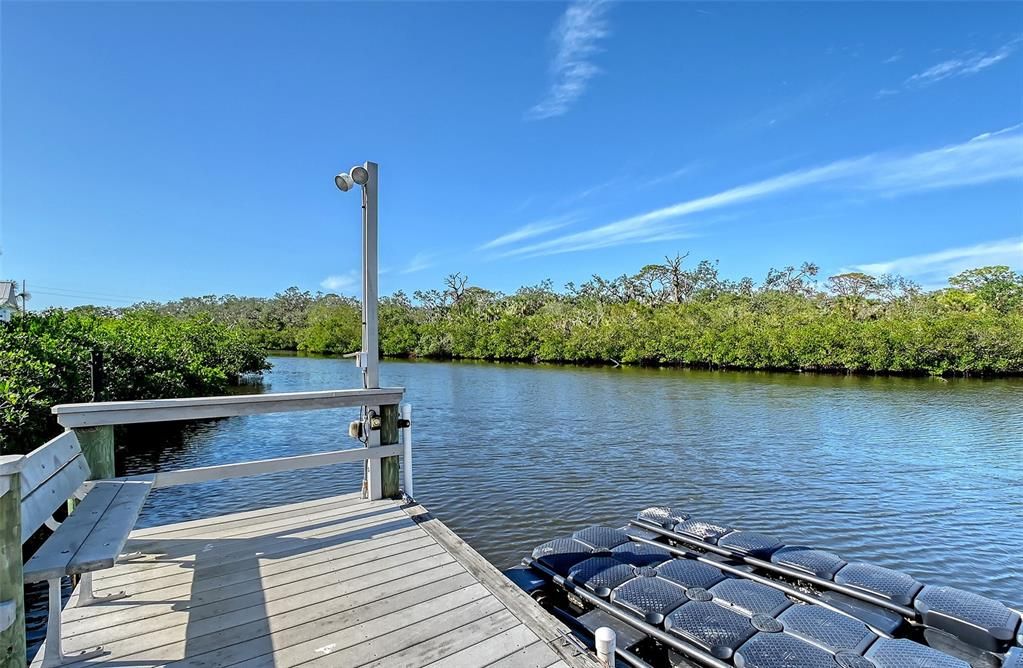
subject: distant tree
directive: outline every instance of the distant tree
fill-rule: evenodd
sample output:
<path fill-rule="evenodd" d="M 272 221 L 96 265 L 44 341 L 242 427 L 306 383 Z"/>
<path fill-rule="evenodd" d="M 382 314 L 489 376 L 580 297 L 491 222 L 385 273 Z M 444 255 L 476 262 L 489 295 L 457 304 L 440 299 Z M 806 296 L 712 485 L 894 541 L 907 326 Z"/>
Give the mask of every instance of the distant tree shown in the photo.
<path fill-rule="evenodd" d="M 661 280 L 666 286 L 673 303 L 679 304 L 690 294 L 692 281 L 682 267 L 684 260 L 689 256 L 688 252 L 684 254 L 676 254 L 674 258 L 665 256 L 665 263 L 662 267 Z"/>
<path fill-rule="evenodd" d="M 877 296 L 881 288 L 881 284 L 876 277 L 862 272 L 850 272 L 832 276 L 827 279 L 827 287 L 830 292 L 839 297 L 850 297 L 865 298 Z"/>
<path fill-rule="evenodd" d="M 1023 274 L 1018 273 L 1003 265 L 996 265 L 967 270 L 949 278 L 949 285 L 966 293 L 976 294 L 981 301 L 1002 313 L 1008 313 L 1023 307 Z"/>
<path fill-rule="evenodd" d="M 815 278 L 819 271 L 818 265 L 810 262 L 805 262 L 797 269 L 793 266 L 788 266 L 782 269 L 771 268 L 761 288 L 766 291 L 776 291 L 798 296 L 811 296 L 817 292 Z"/>
<path fill-rule="evenodd" d="M 457 304 L 462 298 L 465 293 L 468 276 L 464 275 L 459 272 L 456 272 L 447 276 L 444 280 L 446 289 L 444 293 L 451 304 Z"/>

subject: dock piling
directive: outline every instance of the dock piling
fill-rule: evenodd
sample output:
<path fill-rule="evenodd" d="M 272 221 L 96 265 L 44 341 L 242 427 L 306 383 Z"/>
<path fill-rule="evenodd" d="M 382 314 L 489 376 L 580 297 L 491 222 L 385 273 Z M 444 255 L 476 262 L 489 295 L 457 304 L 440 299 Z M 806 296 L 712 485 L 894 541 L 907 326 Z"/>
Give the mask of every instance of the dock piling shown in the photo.
<path fill-rule="evenodd" d="M 18 470 L 21 456 L 0 457 L 0 668 L 22 668 L 25 662 L 26 640 L 21 530 L 21 476 Z"/>

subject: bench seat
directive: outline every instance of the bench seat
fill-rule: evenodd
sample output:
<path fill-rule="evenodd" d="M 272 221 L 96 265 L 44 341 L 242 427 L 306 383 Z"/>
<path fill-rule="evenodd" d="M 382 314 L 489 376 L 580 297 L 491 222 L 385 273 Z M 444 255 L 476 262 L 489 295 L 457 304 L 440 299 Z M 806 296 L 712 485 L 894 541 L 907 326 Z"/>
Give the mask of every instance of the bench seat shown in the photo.
<path fill-rule="evenodd" d="M 89 492 L 69 516 L 24 565 L 24 581 L 30 583 L 97 571 L 113 567 L 134 526 L 153 484 L 152 479 L 134 478 L 130 480 L 106 480 L 96 481 Z"/>

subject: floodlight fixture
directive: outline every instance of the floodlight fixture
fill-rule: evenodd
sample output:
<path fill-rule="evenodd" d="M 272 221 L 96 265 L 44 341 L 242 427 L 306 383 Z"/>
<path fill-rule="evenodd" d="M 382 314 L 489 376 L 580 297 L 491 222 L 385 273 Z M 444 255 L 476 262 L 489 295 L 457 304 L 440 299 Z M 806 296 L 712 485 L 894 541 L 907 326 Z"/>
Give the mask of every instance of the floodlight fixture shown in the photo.
<path fill-rule="evenodd" d="M 351 178 L 357 185 L 364 186 L 369 182 L 369 171 L 363 166 L 356 165 L 349 172 Z"/>
<path fill-rule="evenodd" d="M 355 186 L 355 182 L 351 176 L 347 173 L 342 173 L 335 175 L 335 184 L 337 188 L 343 192 L 347 192 Z"/>

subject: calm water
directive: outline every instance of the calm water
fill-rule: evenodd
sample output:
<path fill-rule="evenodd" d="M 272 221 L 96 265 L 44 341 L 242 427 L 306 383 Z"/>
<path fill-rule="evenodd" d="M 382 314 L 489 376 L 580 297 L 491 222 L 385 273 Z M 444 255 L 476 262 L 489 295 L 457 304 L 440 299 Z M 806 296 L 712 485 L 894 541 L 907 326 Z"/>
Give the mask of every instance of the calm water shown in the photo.
<path fill-rule="evenodd" d="M 879 378 L 644 369 L 391 361 L 382 364 L 382 385 L 404 387 L 414 408 L 416 498 L 497 566 L 511 567 L 536 544 L 593 523 L 622 524 L 644 506 L 669 503 L 728 525 L 771 533 L 789 544 L 805 543 L 915 574 L 922 581 L 952 584 L 1023 607 L 1023 530 L 1023 380 L 954 380 Z M 218 464 L 351 447 L 346 426 L 358 411 L 338 410 L 232 418 L 191 424 L 182 431 L 163 427 L 133 434 L 117 456 L 126 473 Z M 362 479 L 359 466 L 341 467 L 159 490 L 151 496 L 139 524 L 147 526 L 356 491 Z M 276 392 L 354 387 L 360 382 L 351 360 L 276 356 L 263 390 Z"/>

